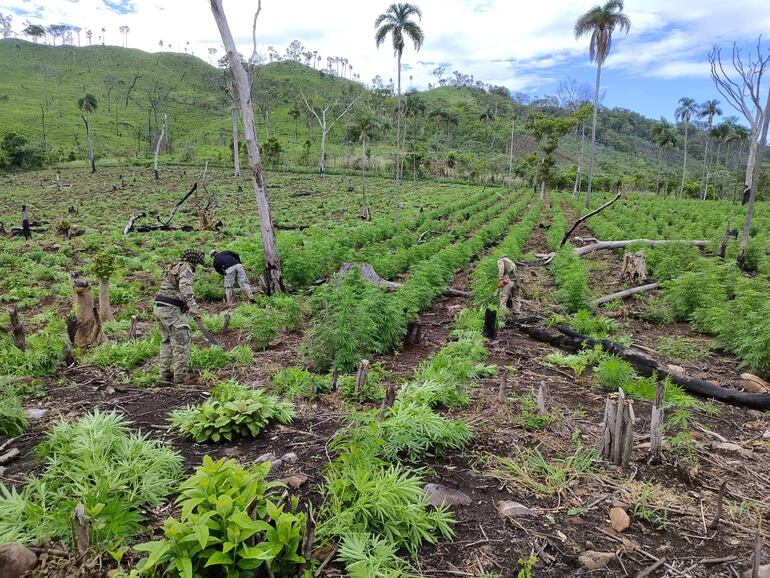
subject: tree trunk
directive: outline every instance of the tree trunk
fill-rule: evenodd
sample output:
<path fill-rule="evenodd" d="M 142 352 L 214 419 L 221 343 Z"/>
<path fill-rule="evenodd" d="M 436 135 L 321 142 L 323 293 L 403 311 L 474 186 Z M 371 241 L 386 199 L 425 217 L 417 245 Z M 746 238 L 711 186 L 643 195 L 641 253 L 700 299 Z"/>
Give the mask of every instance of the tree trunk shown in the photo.
<path fill-rule="evenodd" d="M 266 185 L 256 133 L 249 79 L 241 61 L 224 12 L 221 0 L 210 0 L 211 10 L 220 32 L 235 79 L 241 107 L 241 111 L 246 140 L 251 174 L 260 221 L 260 230 L 265 262 L 265 278 L 267 295 L 284 290 L 280 262 L 277 249 Z"/>
<path fill-rule="evenodd" d="M 233 150 L 233 158 L 234 176 L 240 176 L 240 163 L 239 146 L 238 127 L 237 104 L 237 98 L 233 95 L 231 108 L 232 124 Z"/>
<path fill-rule="evenodd" d="M 325 150 L 327 137 L 328 131 L 327 133 L 325 111 L 323 111 L 322 114 L 323 122 L 321 128 L 321 142 L 320 147 L 319 170 L 319 174 L 322 179 L 325 175 Z"/>
<path fill-rule="evenodd" d="M 108 280 L 103 280 L 99 279 L 99 316 L 102 322 L 115 320 L 111 307 L 109 292 L 109 284 Z"/>
<path fill-rule="evenodd" d="M 368 210 L 367 200 L 365 186 L 366 188 L 366 167 L 367 163 L 366 152 L 366 135 L 364 134 L 362 141 L 362 178 L 361 182 L 362 202 L 362 209 Z"/>
<path fill-rule="evenodd" d="M 396 147 L 396 200 L 394 208 L 394 224 L 398 223 L 401 200 L 401 172 L 402 168 L 401 157 L 401 143 L 400 136 L 401 132 L 400 128 L 401 122 L 401 59 L 402 55 L 400 50 L 397 54 L 397 124 Z"/>
<path fill-rule="evenodd" d="M 513 117 L 511 127 L 511 135 L 509 155 L 508 183 L 508 192 L 510 193 L 512 190 L 512 180 L 513 158 L 514 135 L 515 129 L 515 117 Z"/>
<path fill-rule="evenodd" d="M 711 139 L 707 137 L 706 147 L 705 148 L 704 153 L 703 182 L 703 186 L 701 196 L 701 200 L 705 202 L 707 195 L 707 190 L 709 175 L 708 158 L 710 150 Z M 706 129 L 710 131 L 711 127 L 709 125 Z"/>
<path fill-rule="evenodd" d="M 655 193 L 657 196 L 659 193 L 660 177 L 661 169 L 662 147 L 659 146 L 658 155 L 658 161 L 656 178 Z"/>
<path fill-rule="evenodd" d="M 576 178 L 573 188 L 573 195 L 575 199 L 579 199 L 581 186 L 582 161 L 583 159 L 585 139 L 585 121 L 581 121 L 581 143 L 579 156 L 577 165 Z"/>
<path fill-rule="evenodd" d="M 167 123 L 167 114 L 164 113 L 163 122 L 161 127 L 161 131 L 158 139 L 156 143 L 153 168 L 154 178 L 156 181 L 159 180 L 159 173 L 158 162 L 160 150 L 163 139 L 165 135 Z"/>
<path fill-rule="evenodd" d="M 599 96 L 601 69 L 601 62 L 598 61 L 595 85 L 594 104 L 590 153 L 589 160 L 589 172 L 585 207 L 590 209 L 590 201 L 592 189 L 593 170 L 594 166 L 595 146 L 597 122 L 598 118 Z"/>
<path fill-rule="evenodd" d="M 91 166 L 91 170 L 92 174 L 96 172 L 94 156 L 92 136 L 90 126 L 85 116 L 81 115 L 87 130 L 88 152 L 88 156 Z"/>
<path fill-rule="evenodd" d="M 681 187 L 680 185 L 679 197 L 683 199 L 683 191 L 685 183 L 686 170 L 687 160 L 687 150 L 688 136 L 689 122 L 686 122 L 685 125 L 684 153 L 683 165 Z"/>

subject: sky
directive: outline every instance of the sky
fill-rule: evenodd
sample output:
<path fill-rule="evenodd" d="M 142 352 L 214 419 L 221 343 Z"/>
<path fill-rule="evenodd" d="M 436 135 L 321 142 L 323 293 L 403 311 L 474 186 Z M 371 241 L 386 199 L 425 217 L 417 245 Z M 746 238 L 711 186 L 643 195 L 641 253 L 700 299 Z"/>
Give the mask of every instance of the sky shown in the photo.
<path fill-rule="evenodd" d="M 408 43 L 403 56 L 402 87 L 422 89 L 437 81 L 431 72 L 440 64 L 488 83 L 537 96 L 555 93 L 561 80 L 573 79 L 593 87 L 596 69 L 588 60 L 588 38 L 574 39 L 573 29 L 576 18 L 596 4 L 596 0 L 414 0 L 421 9 L 425 41 L 419 53 Z M 719 97 L 708 75 L 708 52 L 715 43 L 730 48 L 733 41 L 748 47 L 761 34 L 770 32 L 769 0 L 627 0 L 624 11 L 632 21 L 629 35 L 616 33 L 602 74 L 603 102 L 606 106 L 628 108 L 649 117 L 672 117 L 680 97 L 689 96 L 699 102 Z M 0 13 L 12 15 L 17 33 L 27 21 L 37 24 L 69 24 L 93 31 L 92 43 L 102 43 L 102 27 L 106 44 L 123 45 L 120 26 L 128 26 L 127 47 L 157 52 L 161 40 L 165 51 L 189 51 L 209 61 L 209 47 L 219 50 L 214 59 L 224 53 L 208 0 L 0 0 Z M 365 83 L 378 74 L 386 81 L 396 78 L 396 61 L 390 44 L 375 48 L 373 19 L 387 8 L 388 0 L 263 0 L 257 27 L 258 51 L 265 54 L 270 45 L 283 55 L 289 43 L 297 38 L 309 51 L 317 50 L 325 66 L 327 56 L 346 57 Z M 239 50 L 248 57 L 252 52 L 251 23 L 258 0 L 222 0 Z M 734 114 L 723 101 L 725 114 Z"/>

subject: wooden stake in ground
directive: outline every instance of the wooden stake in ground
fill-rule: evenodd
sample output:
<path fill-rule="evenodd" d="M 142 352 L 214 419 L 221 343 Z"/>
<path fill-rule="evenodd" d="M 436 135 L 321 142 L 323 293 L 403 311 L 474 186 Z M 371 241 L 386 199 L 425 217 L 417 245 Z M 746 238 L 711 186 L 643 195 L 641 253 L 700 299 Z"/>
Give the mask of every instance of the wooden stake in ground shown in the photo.
<path fill-rule="evenodd" d="M 24 329 L 19 319 L 19 312 L 16 306 L 13 306 L 9 313 L 10 326 L 15 346 L 22 351 L 26 351 L 26 342 Z"/>
<path fill-rule="evenodd" d="M 732 219 L 728 218 L 726 228 L 720 243 L 717 253 L 718 257 L 724 259 L 726 254 L 726 250 L 731 234 L 731 220 Z"/>
<path fill-rule="evenodd" d="M 500 373 L 499 385 L 498 392 L 498 399 L 501 401 L 505 400 L 507 393 L 507 372 L 504 368 Z"/>
<path fill-rule="evenodd" d="M 631 400 L 627 400 L 622 388 L 617 392 L 609 395 L 606 404 L 602 433 L 599 444 L 601 457 L 606 460 L 616 465 L 626 467 L 630 461 L 633 444 L 633 429 L 635 418 Z"/>
<path fill-rule="evenodd" d="M 260 228 L 265 264 L 265 281 L 268 295 L 285 290 L 283 282 L 280 263 L 267 193 L 267 187 L 261 160 L 260 152 L 256 133 L 250 84 L 248 76 L 244 68 L 224 12 L 222 0 L 210 0 L 211 10 L 220 32 L 230 64 L 239 98 L 251 174 L 260 221 Z"/>
<path fill-rule="evenodd" d="M 75 543 L 77 555 L 80 556 L 86 554 L 90 546 L 90 541 L 87 520 L 85 512 L 85 508 L 82 503 L 78 503 L 73 512 L 72 517 L 73 542 Z"/>
<path fill-rule="evenodd" d="M 359 364 L 357 372 L 355 386 L 355 390 L 356 394 L 360 396 L 365 386 L 367 381 L 370 362 L 366 359 L 362 359 Z"/>
<path fill-rule="evenodd" d="M 128 332 L 128 336 L 130 340 L 135 340 L 137 337 L 137 329 L 138 319 L 136 315 L 132 315 L 130 319 L 130 323 Z"/>
<path fill-rule="evenodd" d="M 546 397 L 545 387 L 545 383 L 541 382 L 538 390 L 537 399 L 538 413 L 540 416 L 544 416 L 548 414 L 545 401 Z"/>
<path fill-rule="evenodd" d="M 655 398 L 653 403 L 651 416 L 650 451 L 651 460 L 656 461 L 660 461 L 662 454 L 663 431 L 664 417 L 664 403 L 665 385 L 663 381 L 659 380 L 657 384 Z"/>

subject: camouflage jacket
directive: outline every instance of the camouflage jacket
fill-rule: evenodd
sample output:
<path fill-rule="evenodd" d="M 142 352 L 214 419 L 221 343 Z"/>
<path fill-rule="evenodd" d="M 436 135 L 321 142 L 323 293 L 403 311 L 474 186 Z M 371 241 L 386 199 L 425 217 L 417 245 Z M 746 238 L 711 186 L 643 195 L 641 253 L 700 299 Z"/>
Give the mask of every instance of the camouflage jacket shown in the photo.
<path fill-rule="evenodd" d="M 516 274 L 516 267 L 515 263 L 508 258 L 505 257 L 498 260 L 497 264 L 498 272 L 498 277 L 503 279 L 504 275 L 512 280 Z"/>
<path fill-rule="evenodd" d="M 193 268 L 189 263 L 182 261 L 167 266 L 164 272 L 160 288 L 159 295 L 185 302 L 188 310 L 191 315 L 197 315 L 199 311 L 193 292 Z"/>

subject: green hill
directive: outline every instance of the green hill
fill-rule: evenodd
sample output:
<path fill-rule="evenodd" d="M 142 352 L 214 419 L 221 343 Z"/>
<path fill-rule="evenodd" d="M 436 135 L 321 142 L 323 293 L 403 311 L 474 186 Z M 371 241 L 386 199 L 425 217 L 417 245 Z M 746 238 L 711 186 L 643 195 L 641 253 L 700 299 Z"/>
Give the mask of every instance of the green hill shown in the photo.
<path fill-rule="evenodd" d="M 45 142 L 49 163 L 60 164 L 86 158 L 85 128 L 76 102 L 85 92 L 97 96 L 99 106 L 92 119 L 97 158 L 119 163 L 146 161 L 152 154 L 164 112 L 169 118 L 168 140 L 163 149 L 166 162 L 231 162 L 231 117 L 224 72 L 189 54 L 151 53 L 111 46 L 55 47 L 12 39 L 0 40 L 0 59 L 4 64 L 0 82 L 0 124 L 2 132 L 18 132 L 33 142 Z M 528 105 L 515 105 L 504 88 L 443 87 L 407 96 L 405 124 L 408 172 L 477 179 L 501 179 L 507 174 L 512 116 L 517 116 L 513 150 L 519 175 L 527 173 L 526 156 L 538 148 L 536 140 L 524 131 L 524 118 L 534 110 L 552 115 L 567 114 L 548 99 Z M 360 92 L 355 109 L 337 123 L 329 135 L 328 167 L 339 170 L 361 168 L 359 134 L 348 126 L 366 111 L 376 119 L 368 135 L 371 147 L 368 169 L 387 174 L 392 171 L 395 99 L 388 89 L 366 91 L 359 84 L 322 73 L 291 60 L 262 65 L 254 75 L 254 100 L 261 141 L 273 136 L 279 147 L 273 159 L 278 165 L 313 168 L 317 162 L 321 131 L 315 118 L 304 105 L 303 95 L 329 106 L 336 102 L 342 107 Z M 648 133 L 655 122 L 629 110 L 603 108 L 598 129 L 597 172 L 601 187 L 607 188 L 621 176 L 636 188 L 653 188 L 657 172 L 658 152 Z M 566 188 L 574 176 L 580 143 L 577 132 L 564 137 L 555 155 L 559 169 L 556 185 Z M 691 181 L 701 178 L 706 133 L 691 129 L 688 170 Z M 676 181 L 682 154 L 681 142 L 662 157 L 669 181 Z M 734 155 L 722 157 L 725 170 L 738 166 Z M 339 106 L 328 113 L 333 117 L 340 111 Z"/>

